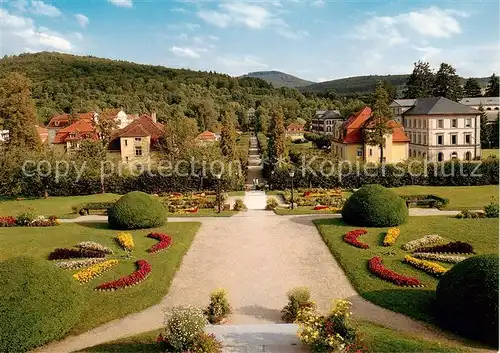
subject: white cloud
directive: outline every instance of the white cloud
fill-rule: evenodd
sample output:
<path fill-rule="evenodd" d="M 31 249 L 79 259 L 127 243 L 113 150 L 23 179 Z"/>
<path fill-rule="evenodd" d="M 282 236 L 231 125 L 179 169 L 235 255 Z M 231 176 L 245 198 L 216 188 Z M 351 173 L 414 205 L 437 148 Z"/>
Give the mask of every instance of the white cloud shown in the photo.
<path fill-rule="evenodd" d="M 45 50 L 53 50 L 67 52 L 74 50 L 73 45 L 59 33 L 50 30 L 44 27 L 37 28 L 31 18 L 13 15 L 5 9 L 0 8 L 0 31 L 2 34 L 2 53 L 9 54 L 30 51 L 35 52 Z"/>
<path fill-rule="evenodd" d="M 188 47 L 181 47 L 173 46 L 170 50 L 173 54 L 179 57 L 196 58 L 200 58 L 200 54 L 196 51 Z"/>
<path fill-rule="evenodd" d="M 185 30 L 194 31 L 201 28 L 200 24 L 185 22 L 180 22 L 182 23 L 178 23 L 168 24 L 167 27 L 168 29 L 173 30 Z"/>
<path fill-rule="evenodd" d="M 185 8 L 177 7 L 174 8 L 173 9 L 172 7 L 171 12 L 186 13 L 188 11 Z"/>
<path fill-rule="evenodd" d="M 82 14 L 76 14 L 75 17 L 80 26 L 84 28 L 89 24 L 89 18 L 86 16 Z"/>
<path fill-rule="evenodd" d="M 315 7 L 323 8 L 325 6 L 326 2 L 325 0 L 316 0 L 312 2 L 311 5 Z"/>
<path fill-rule="evenodd" d="M 227 72 L 231 75 L 239 75 L 254 71 L 268 69 L 268 65 L 262 62 L 257 58 L 249 55 L 242 57 L 218 57 L 217 60 L 224 68 L 223 72 Z"/>
<path fill-rule="evenodd" d="M 75 32 L 74 34 L 77 39 L 82 40 L 83 40 L 84 37 L 83 36 L 80 32 Z"/>
<path fill-rule="evenodd" d="M 61 11 L 52 5 L 46 4 L 42 1 L 31 1 L 30 8 L 29 6 L 29 11 L 35 14 L 47 16 L 53 18 L 58 17 L 61 15 Z"/>
<path fill-rule="evenodd" d="M 132 8 L 133 7 L 133 3 L 132 0 L 108 0 L 108 2 L 118 7 Z"/>

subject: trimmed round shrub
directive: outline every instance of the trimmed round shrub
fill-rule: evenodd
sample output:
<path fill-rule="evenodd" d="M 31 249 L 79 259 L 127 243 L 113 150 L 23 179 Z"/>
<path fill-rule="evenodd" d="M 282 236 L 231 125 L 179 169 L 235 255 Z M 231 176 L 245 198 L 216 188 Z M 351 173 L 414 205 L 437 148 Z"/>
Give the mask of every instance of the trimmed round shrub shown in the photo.
<path fill-rule="evenodd" d="M 465 260 L 457 264 L 443 275 L 438 284 L 436 292 L 437 309 L 442 322 L 451 329 L 464 336 L 479 340 L 498 347 L 498 333 L 499 307 L 498 303 L 499 289 L 498 277 L 499 273 L 499 257 L 495 255 L 479 255 Z"/>
<path fill-rule="evenodd" d="M 48 261 L 24 257 L 17 257 L 0 262 L 0 352 L 24 352 L 54 340 L 60 339 L 72 328 L 79 318 L 82 306 L 82 295 L 81 290 L 76 282 L 62 270 L 58 268 Z"/>
<path fill-rule="evenodd" d="M 405 222 L 408 217 L 408 210 L 406 206 L 406 202 L 396 194 L 382 185 L 365 185 L 348 198 L 343 207 L 342 212 L 342 217 L 345 223 L 358 226 L 377 227 L 388 227 L 397 226 Z"/>
<path fill-rule="evenodd" d="M 163 225 L 167 220 L 166 210 L 162 204 L 156 199 L 145 193 L 137 191 L 133 191 L 123 196 L 108 210 L 108 222 L 111 228 L 116 229 L 130 229 L 153 228 Z"/>

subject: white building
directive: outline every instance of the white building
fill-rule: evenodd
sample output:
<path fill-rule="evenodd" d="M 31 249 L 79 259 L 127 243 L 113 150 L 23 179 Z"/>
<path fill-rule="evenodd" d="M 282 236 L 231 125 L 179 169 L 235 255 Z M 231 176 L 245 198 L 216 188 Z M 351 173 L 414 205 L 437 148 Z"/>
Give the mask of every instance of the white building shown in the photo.
<path fill-rule="evenodd" d="M 500 97 L 476 97 L 474 98 L 464 98 L 461 100 L 459 102 L 472 108 L 477 109 L 482 105 L 484 110 L 486 113 L 489 123 L 494 122 L 497 118 L 498 114 L 500 111 Z"/>
<path fill-rule="evenodd" d="M 326 134 L 330 135 L 335 131 L 343 124 L 344 120 L 340 114 L 340 112 L 336 110 L 328 110 L 326 111 L 317 111 L 314 118 L 311 121 L 311 131 L 315 133 L 322 134 Z"/>
<path fill-rule="evenodd" d="M 414 106 L 416 99 L 395 99 L 390 105 L 394 118 L 395 122 L 402 123 L 402 114 Z"/>
<path fill-rule="evenodd" d="M 0 142 L 5 142 L 9 140 L 9 130 L 0 130 Z"/>
<path fill-rule="evenodd" d="M 420 157 L 432 161 L 446 161 L 454 159 L 471 160 L 481 156 L 480 139 L 480 114 L 478 110 L 457 102 L 441 97 L 425 98 L 415 100 L 414 106 L 405 111 L 402 116 L 406 134 L 410 137 L 409 157 Z"/>

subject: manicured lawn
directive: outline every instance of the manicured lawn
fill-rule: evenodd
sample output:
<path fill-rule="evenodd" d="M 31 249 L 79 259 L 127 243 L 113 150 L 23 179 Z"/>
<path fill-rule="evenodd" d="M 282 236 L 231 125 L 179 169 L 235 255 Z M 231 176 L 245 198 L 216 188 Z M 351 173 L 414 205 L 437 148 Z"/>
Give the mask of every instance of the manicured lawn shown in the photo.
<path fill-rule="evenodd" d="M 500 154 L 499 153 L 500 150 L 498 149 L 483 149 L 482 152 L 482 156 L 483 158 L 487 158 L 491 155 L 493 155 L 497 158 L 499 158 Z"/>
<path fill-rule="evenodd" d="M 319 214 L 332 214 L 337 213 L 339 212 L 334 212 L 330 210 L 316 210 L 318 211 L 313 210 L 313 206 L 296 206 L 293 210 L 288 208 L 278 207 L 273 211 L 278 215 L 298 215 Z"/>
<path fill-rule="evenodd" d="M 245 195 L 245 191 L 231 191 L 227 193 L 229 197 L 230 196 L 243 196 Z"/>
<path fill-rule="evenodd" d="M 441 216 L 434 217 L 410 217 L 408 222 L 400 227 L 401 233 L 394 247 L 384 247 L 380 245 L 388 228 L 367 228 L 368 234 L 361 236 L 360 240 L 368 244 L 370 248 L 365 250 L 357 248 L 343 241 L 343 237 L 348 231 L 358 228 L 345 225 L 341 219 L 320 219 L 314 221 L 327 245 L 360 295 L 378 305 L 407 315 L 420 320 L 436 323 L 433 304 L 437 279 L 400 261 L 406 253 L 400 248 L 402 244 L 429 234 L 438 234 L 448 240 L 470 242 L 478 254 L 491 253 L 498 253 L 498 219 L 473 219 L 463 220 Z M 367 268 L 367 263 L 370 258 L 377 255 L 382 257 L 386 267 L 397 272 L 405 275 L 417 277 L 426 286 L 422 288 L 403 288 L 382 280 L 370 273 Z M 450 268 L 450 264 L 443 263 L 443 267 Z"/>
<path fill-rule="evenodd" d="M 114 194 L 95 194 L 95 195 L 61 197 L 53 197 L 37 199 L 28 199 L 16 201 L 15 199 L 0 199 L 0 216 L 4 216 L 9 215 L 16 216 L 17 213 L 25 211 L 29 209 L 33 209 L 36 215 L 44 215 L 46 216 L 55 215 L 60 218 L 74 218 L 79 215 L 72 213 L 72 206 L 87 202 L 102 202 L 116 200 L 120 197 L 120 195 Z"/>
<path fill-rule="evenodd" d="M 119 265 L 110 271 L 81 286 L 85 299 L 84 304 L 84 313 L 70 333 L 75 334 L 84 332 L 92 328 L 110 321 L 147 308 L 159 302 L 167 293 L 171 282 L 182 258 L 189 248 L 201 223 L 191 222 L 169 223 L 162 228 L 138 230 L 131 231 L 136 247 L 130 259 L 124 257 L 125 253 L 114 239 L 118 231 L 108 229 L 106 223 L 69 223 L 54 227 L 38 228 L 0 228 L 0 261 L 11 257 L 23 255 L 41 258 L 45 259 L 52 250 L 63 247 L 71 247 L 79 242 L 88 240 L 97 242 L 113 249 L 115 254 L 107 256 L 119 259 Z M 136 286 L 113 292 L 97 292 L 92 289 L 97 285 L 124 276 L 136 270 L 135 261 L 141 259 L 147 260 L 152 265 L 152 272 L 148 279 Z M 173 244 L 169 249 L 152 255 L 146 251 L 158 241 L 144 237 L 153 230 L 168 233 L 173 239 Z M 69 277 L 76 271 L 66 271 Z"/>
<path fill-rule="evenodd" d="M 392 188 L 395 192 L 401 195 L 422 194 L 434 194 L 441 197 L 449 199 L 450 202 L 446 208 L 448 210 L 461 210 L 465 209 L 474 210 L 482 210 L 484 206 L 490 203 L 492 199 L 498 202 L 499 186 L 497 185 L 488 185 L 486 186 L 407 186 L 396 188 Z"/>
<path fill-rule="evenodd" d="M 237 211 L 222 211 L 218 213 L 212 209 L 199 209 L 197 213 L 167 213 L 169 218 L 170 217 L 230 217 L 239 212 Z"/>

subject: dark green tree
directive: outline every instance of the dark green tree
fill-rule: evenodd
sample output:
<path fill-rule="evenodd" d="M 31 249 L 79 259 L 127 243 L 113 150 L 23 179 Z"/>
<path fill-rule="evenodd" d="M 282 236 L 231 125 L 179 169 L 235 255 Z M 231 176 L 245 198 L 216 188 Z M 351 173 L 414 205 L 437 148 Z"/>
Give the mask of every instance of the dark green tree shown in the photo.
<path fill-rule="evenodd" d="M 196 120 L 192 118 L 185 117 L 181 107 L 178 105 L 172 105 L 169 110 L 169 117 L 164 124 L 164 128 L 165 132 L 163 138 L 160 139 L 159 144 L 160 148 L 170 160 L 174 160 L 185 153 L 188 150 L 193 147 L 195 139 L 199 132 Z"/>
<path fill-rule="evenodd" d="M 235 122 L 235 117 L 234 112 L 229 106 L 221 109 L 221 121 L 222 125 L 221 134 L 220 145 L 221 151 L 224 156 L 230 160 L 234 160 L 236 156 L 236 132 L 234 124 Z"/>
<path fill-rule="evenodd" d="M 464 96 L 467 97 L 480 97 L 482 96 L 481 87 L 477 79 L 472 77 L 468 79 L 467 80 L 464 86 Z"/>
<path fill-rule="evenodd" d="M 499 77 L 494 74 L 493 73 L 489 80 L 486 90 L 485 95 L 487 97 L 499 97 L 500 95 L 499 88 L 500 90 L 499 81 Z"/>
<path fill-rule="evenodd" d="M 463 98 L 463 90 L 460 81 L 460 77 L 456 73 L 456 69 L 450 65 L 446 63 L 442 63 L 440 67 L 435 76 L 434 84 L 433 89 L 433 95 L 437 97 L 443 97 L 447 98 L 451 100 L 458 101 Z"/>
<path fill-rule="evenodd" d="M 499 137 L 500 121 L 500 113 L 497 113 L 497 115 L 496 119 L 491 126 L 492 133 L 491 134 L 491 147 L 494 148 L 498 149 L 499 147 L 499 141 L 500 135 Z"/>
<path fill-rule="evenodd" d="M 265 107 L 261 105 L 256 109 L 255 114 L 255 131 L 256 133 L 261 132 L 266 135 L 268 134 L 269 130 L 269 120 L 268 111 Z"/>
<path fill-rule="evenodd" d="M 388 95 L 388 103 L 389 105 L 398 97 L 398 93 L 396 87 L 391 84 L 388 80 L 384 80 L 383 83 L 384 88 L 386 91 Z"/>
<path fill-rule="evenodd" d="M 410 99 L 417 98 L 421 98 L 432 97 L 433 93 L 434 75 L 432 71 L 428 62 L 419 61 L 416 63 L 414 63 L 414 68 L 412 74 L 408 78 L 406 83 L 406 87 L 404 93 L 404 98 L 408 98 Z"/>
<path fill-rule="evenodd" d="M 492 125 L 488 123 L 488 118 L 486 113 L 482 104 L 480 104 L 479 108 L 478 108 L 481 113 L 480 122 L 480 130 L 481 144 L 481 148 L 491 148 L 492 129 Z"/>
<path fill-rule="evenodd" d="M 271 121 L 269 155 L 271 159 L 275 161 L 283 158 L 285 154 L 285 148 L 286 132 L 284 124 L 284 116 L 282 111 L 280 107 L 274 107 L 271 113 Z"/>

